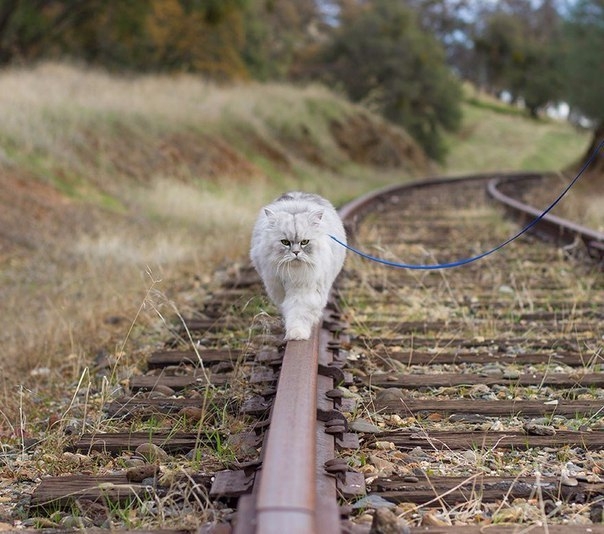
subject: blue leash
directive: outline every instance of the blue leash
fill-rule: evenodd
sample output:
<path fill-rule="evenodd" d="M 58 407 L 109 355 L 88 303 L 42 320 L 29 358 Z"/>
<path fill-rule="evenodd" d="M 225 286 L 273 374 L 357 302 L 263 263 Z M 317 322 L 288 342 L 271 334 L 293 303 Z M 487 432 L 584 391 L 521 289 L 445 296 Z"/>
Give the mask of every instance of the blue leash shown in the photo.
<path fill-rule="evenodd" d="M 447 263 L 437 264 L 410 264 L 395 262 L 374 256 L 359 250 L 331 235 L 329 237 L 349 250 L 368 260 L 391 267 L 403 269 L 420 270 L 436 270 L 452 268 L 468 264 L 477 261 L 498 251 L 506 246 L 527 232 L 546 216 L 562 199 L 566 194 L 574 185 L 593 161 L 604 145 L 604 140 L 602 140 L 576 176 L 555 200 L 537 217 L 517 233 L 502 243 L 491 249 L 475 256 Z"/>

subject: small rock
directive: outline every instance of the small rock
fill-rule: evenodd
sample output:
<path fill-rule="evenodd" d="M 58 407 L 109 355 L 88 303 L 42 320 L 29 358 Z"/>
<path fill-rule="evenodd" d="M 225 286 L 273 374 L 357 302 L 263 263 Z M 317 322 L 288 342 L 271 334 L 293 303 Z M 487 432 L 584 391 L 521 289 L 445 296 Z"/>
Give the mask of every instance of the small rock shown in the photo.
<path fill-rule="evenodd" d="M 366 523 L 372 523 L 373 519 L 373 516 L 370 514 L 367 513 L 363 514 L 357 518 L 357 522 L 361 524 Z"/>
<path fill-rule="evenodd" d="M 498 420 L 493 421 L 490 426 L 490 430 L 494 432 L 499 432 L 504 430 L 504 425 L 502 421 L 498 419 Z"/>
<path fill-rule="evenodd" d="M 430 455 L 424 451 L 421 447 L 418 446 L 409 451 L 409 457 L 410 457 L 415 461 L 419 460 L 428 459 L 430 458 Z M 423 477 L 423 472 L 420 471 L 420 473 Z"/>
<path fill-rule="evenodd" d="M 398 518 L 396 514 L 387 508 L 380 508 L 375 511 L 369 534 L 410 534 L 410 529 L 406 521 Z"/>
<path fill-rule="evenodd" d="M 378 392 L 375 400 L 376 404 L 386 404 L 390 402 L 394 402 L 401 401 L 405 396 L 401 389 L 395 388 L 388 388 Z"/>
<path fill-rule="evenodd" d="M 364 497 L 357 501 L 352 505 L 353 509 L 370 509 L 391 508 L 395 508 L 395 504 L 389 501 L 378 495 L 371 494 Z"/>
<path fill-rule="evenodd" d="M 384 416 L 384 421 L 391 425 L 397 426 L 401 426 L 404 424 L 404 420 L 397 414 L 391 414 L 393 415 L 388 415 Z"/>
<path fill-rule="evenodd" d="M 439 527 L 450 526 L 450 524 L 437 516 L 434 512 L 431 511 L 427 513 L 422 517 L 421 526 L 432 526 Z"/>
<path fill-rule="evenodd" d="M 152 398 L 166 396 L 164 397 L 169 397 L 175 394 L 175 390 L 167 386 L 161 384 L 157 384 L 159 385 L 154 386 L 152 390 L 149 393 L 149 397 Z"/>
<path fill-rule="evenodd" d="M 164 461 L 168 459 L 168 454 L 160 447 L 154 444 L 150 443 L 146 443 L 140 445 L 136 448 L 135 453 L 145 458 L 149 462 Z"/>
<path fill-rule="evenodd" d="M 369 455 L 369 462 L 375 466 L 378 470 L 381 476 L 390 476 L 394 472 L 395 468 L 395 464 L 387 460 L 383 459 L 376 455 Z"/>
<path fill-rule="evenodd" d="M 492 365 L 486 365 L 482 368 L 480 372 L 480 376 L 500 376 L 502 375 L 502 371 L 499 365 L 494 364 Z"/>
<path fill-rule="evenodd" d="M 202 420 L 204 416 L 205 412 L 202 408 L 194 406 L 186 406 L 181 409 L 178 413 L 178 415 L 186 418 L 188 422 L 198 422 Z"/>
<path fill-rule="evenodd" d="M 368 433 L 372 434 L 375 433 L 379 433 L 383 431 L 380 428 L 368 421 L 364 419 L 357 419 L 351 423 L 350 423 L 349 427 L 351 431 L 355 432 Z"/>
<path fill-rule="evenodd" d="M 475 464 L 478 458 L 476 452 L 472 450 L 468 450 L 464 451 L 463 455 L 466 461 Z"/>
<path fill-rule="evenodd" d="M 478 398 L 483 397 L 491 393 L 491 389 L 485 384 L 476 384 L 471 386 L 469 392 L 469 396 L 472 398 Z"/>
<path fill-rule="evenodd" d="M 561 485 L 569 487 L 574 487 L 578 485 L 579 483 L 577 479 L 571 476 L 570 475 L 567 469 L 562 469 L 560 480 Z"/>
<path fill-rule="evenodd" d="M 555 435 L 556 431 L 554 427 L 543 425 L 537 424 L 533 422 L 528 422 L 523 425 L 524 430 L 527 434 L 531 435 L 550 436 Z"/>
<path fill-rule="evenodd" d="M 393 450 L 396 448 L 394 443 L 393 442 L 385 441 L 376 441 L 373 445 L 374 449 L 385 450 Z"/>
<path fill-rule="evenodd" d="M 129 468 L 126 472 L 126 477 L 129 482 L 141 482 L 146 479 L 156 477 L 159 473 L 160 470 L 158 465 L 152 464 L 145 464 L 145 465 L 133 467 Z"/>
<path fill-rule="evenodd" d="M 85 517 L 70 515 L 68 515 L 62 519 L 61 518 L 60 525 L 61 527 L 67 529 L 86 529 L 94 526 L 93 521 Z"/>
<path fill-rule="evenodd" d="M 130 458 L 126 458 L 123 462 L 124 466 L 127 468 L 132 468 L 139 467 L 145 465 L 145 461 L 141 458 L 134 457 Z"/>
<path fill-rule="evenodd" d="M 511 380 L 516 380 L 520 377 L 520 373 L 517 369 L 509 368 L 504 370 L 503 374 L 503 378 Z"/>

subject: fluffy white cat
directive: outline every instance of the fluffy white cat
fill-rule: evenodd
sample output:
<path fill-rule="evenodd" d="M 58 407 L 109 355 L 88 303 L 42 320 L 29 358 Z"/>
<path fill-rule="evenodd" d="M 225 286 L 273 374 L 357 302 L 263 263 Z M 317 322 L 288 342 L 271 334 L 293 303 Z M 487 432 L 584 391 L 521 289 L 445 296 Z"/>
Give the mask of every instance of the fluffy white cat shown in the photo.
<path fill-rule="evenodd" d="M 341 219 L 330 202 L 318 195 L 293 191 L 283 195 L 262 209 L 255 224 L 252 235 L 250 256 L 253 264 L 262 279 L 269 297 L 279 308 L 284 318 L 286 331 L 285 340 L 304 340 L 309 338 L 313 325 L 320 320 L 332 285 L 343 265 L 347 249 L 330 238 L 329 234 L 346 243 L 345 231 Z"/>

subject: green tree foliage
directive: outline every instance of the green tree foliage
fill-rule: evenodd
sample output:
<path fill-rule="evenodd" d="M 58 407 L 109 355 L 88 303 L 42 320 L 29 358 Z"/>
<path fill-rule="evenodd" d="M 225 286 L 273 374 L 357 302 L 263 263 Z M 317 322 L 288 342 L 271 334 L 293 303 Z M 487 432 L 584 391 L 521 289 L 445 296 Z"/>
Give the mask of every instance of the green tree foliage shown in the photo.
<path fill-rule="evenodd" d="M 245 15 L 246 35 L 245 46 L 243 50 L 243 58 L 253 78 L 262 80 L 273 79 L 285 79 L 296 66 L 300 58 L 313 43 L 313 33 L 322 25 L 315 0 L 299 0 L 293 1 L 271 0 L 249 0 Z"/>
<path fill-rule="evenodd" d="M 174 70 L 201 72 L 214 79 L 227 80 L 248 77 L 248 72 L 242 57 L 245 40 L 244 12 L 247 5 L 247 0 L 127 0 L 116 2 L 101 0 L 4 0 L 0 5 L 0 63 L 7 63 L 16 59 L 28 61 L 44 58 L 62 57 L 66 56 L 115 69 L 142 70 Z"/>
<path fill-rule="evenodd" d="M 565 26 L 565 70 L 567 74 L 566 94 L 570 105 L 578 109 L 585 115 L 598 123 L 604 123 L 604 2 L 596 0 L 579 0 L 575 6 Z"/>
<path fill-rule="evenodd" d="M 70 28 L 76 27 L 85 19 L 88 8 L 87 0 L 74 0 L 70 2 L 47 0 L 3 0 L 0 4 L 0 64 L 5 64 L 15 60 L 30 61 L 51 53 L 64 32 Z"/>
<path fill-rule="evenodd" d="M 475 39 L 474 44 L 477 55 L 481 59 L 482 77 L 487 87 L 493 92 L 509 89 L 510 76 L 514 69 L 514 63 L 519 62 L 524 55 L 522 50 L 523 32 L 520 20 L 510 14 L 500 12 L 490 16 L 483 31 Z"/>
<path fill-rule="evenodd" d="M 343 19 L 341 27 L 322 51 L 321 62 L 324 80 L 340 85 L 354 101 L 362 101 L 375 108 L 389 119 L 404 126 L 422 146 L 429 156 L 438 160 L 443 158 L 445 150 L 442 136 L 443 130 L 454 130 L 459 127 L 461 116 L 460 107 L 461 93 L 460 86 L 446 65 L 443 48 L 435 38 L 421 30 L 414 11 L 397 2 L 386 0 L 375 0 Z"/>
<path fill-rule="evenodd" d="M 585 156 L 586 160 L 604 138 L 604 57 L 602 52 L 604 48 L 604 2 L 600 0 L 578 0 L 571 12 L 564 28 L 565 44 L 565 63 L 566 83 L 565 92 L 569 104 L 594 122 L 594 138 Z M 604 172 L 604 155 L 600 152 L 597 163 L 593 166 Z"/>
<path fill-rule="evenodd" d="M 492 92 L 510 91 L 514 99 L 522 98 L 531 114 L 535 117 L 539 109 L 562 96 L 562 80 L 560 68 L 560 46 L 561 22 L 551 0 L 544 0 L 536 10 L 529 0 L 509 0 L 494 11 L 484 16 L 482 26 L 477 27 L 474 44 L 479 66 L 478 81 Z"/>
<path fill-rule="evenodd" d="M 448 64 L 464 75 L 467 71 L 472 69 L 474 65 L 471 56 L 470 36 L 473 25 L 472 19 L 469 14 L 475 12 L 474 0 L 405 0 L 406 4 L 418 13 L 418 19 L 422 29 L 434 35 L 444 46 Z"/>

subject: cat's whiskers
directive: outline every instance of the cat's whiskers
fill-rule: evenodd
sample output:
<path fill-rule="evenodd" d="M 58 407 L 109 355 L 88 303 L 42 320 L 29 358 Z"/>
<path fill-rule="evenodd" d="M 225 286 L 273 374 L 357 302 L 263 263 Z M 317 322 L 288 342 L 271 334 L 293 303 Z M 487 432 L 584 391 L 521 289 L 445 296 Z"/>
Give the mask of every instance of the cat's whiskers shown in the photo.
<path fill-rule="evenodd" d="M 278 261 L 277 268 L 277 273 L 281 272 L 284 276 L 285 275 L 291 276 L 290 269 L 290 261 L 287 257 L 283 257 Z"/>
<path fill-rule="evenodd" d="M 280 259 L 277 264 L 277 273 L 281 273 L 282 276 L 292 279 L 300 276 L 300 269 L 306 271 L 314 267 L 315 263 L 307 254 L 302 257 L 298 256 L 293 258 L 288 256 L 285 256 Z M 296 271 L 292 271 L 295 266 Z"/>

